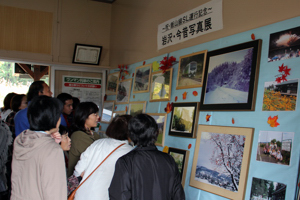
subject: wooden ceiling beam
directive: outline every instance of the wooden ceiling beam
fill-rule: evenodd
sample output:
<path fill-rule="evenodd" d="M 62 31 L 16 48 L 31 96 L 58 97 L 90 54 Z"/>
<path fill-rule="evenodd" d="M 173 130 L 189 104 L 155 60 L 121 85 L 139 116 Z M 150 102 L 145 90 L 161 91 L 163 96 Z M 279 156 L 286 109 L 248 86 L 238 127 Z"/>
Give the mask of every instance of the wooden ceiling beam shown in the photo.
<path fill-rule="evenodd" d="M 40 71 L 40 65 L 34 65 L 33 68 L 34 66 L 34 71 L 33 71 L 25 64 L 17 63 L 24 71 L 28 73 L 28 74 L 34 81 L 38 81 L 45 75 L 49 72 L 49 66 L 46 66 L 44 70 L 43 68 L 43 71 Z"/>
<path fill-rule="evenodd" d="M 31 78 L 34 79 L 34 74 L 30 68 L 25 64 L 17 63 L 24 71 L 28 73 Z"/>

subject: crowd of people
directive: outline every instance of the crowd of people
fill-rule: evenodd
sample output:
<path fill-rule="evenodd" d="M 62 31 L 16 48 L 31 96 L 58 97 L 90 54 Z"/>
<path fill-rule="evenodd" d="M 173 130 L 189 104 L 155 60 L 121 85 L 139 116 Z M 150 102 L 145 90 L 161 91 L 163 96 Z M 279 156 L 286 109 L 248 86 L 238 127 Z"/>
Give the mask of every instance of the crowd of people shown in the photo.
<path fill-rule="evenodd" d="M 48 85 L 42 81 L 35 81 L 30 86 L 27 94 L 9 93 L 4 100 L 4 105 L 1 109 L 0 132 L 0 199 L 23 200 L 37 199 L 42 200 L 66 200 L 69 194 L 68 187 L 70 178 L 74 177 L 81 184 L 76 191 L 75 200 L 98 199 L 111 199 L 115 200 L 124 199 L 155 199 L 159 200 L 174 199 L 185 199 L 179 171 L 174 159 L 169 155 L 158 150 L 155 145 L 158 134 L 158 126 L 153 118 L 145 114 L 140 114 L 136 116 L 124 115 L 115 117 L 109 125 L 106 131 L 106 138 L 102 138 L 94 130 L 99 121 L 99 108 L 94 102 L 82 102 L 66 93 L 59 94 L 55 99 Z"/>

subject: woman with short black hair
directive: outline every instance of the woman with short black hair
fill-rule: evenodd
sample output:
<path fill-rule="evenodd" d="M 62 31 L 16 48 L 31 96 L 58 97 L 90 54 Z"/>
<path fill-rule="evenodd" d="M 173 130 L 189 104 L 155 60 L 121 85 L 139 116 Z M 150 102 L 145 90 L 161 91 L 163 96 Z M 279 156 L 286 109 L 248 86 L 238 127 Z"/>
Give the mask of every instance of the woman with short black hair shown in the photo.
<path fill-rule="evenodd" d="M 58 200 L 65 200 L 67 197 L 67 189 L 65 173 L 63 151 L 60 146 L 56 143 L 51 134 L 57 132 L 60 122 L 60 117 L 63 106 L 59 100 L 46 96 L 38 96 L 33 98 L 29 106 L 27 115 L 29 120 L 30 129 L 24 131 L 17 136 L 14 143 L 14 148 L 12 166 L 12 175 L 11 179 L 12 185 L 12 189 L 11 200 L 29 199 Z"/>
<path fill-rule="evenodd" d="M 100 135 L 92 130 L 95 126 L 96 128 L 99 118 L 99 113 L 98 115 L 99 109 L 98 107 L 95 103 L 91 102 L 81 102 L 77 107 L 75 111 L 74 119 L 72 127 L 72 132 L 70 136 L 72 141 L 72 144 L 69 152 L 68 175 L 68 177 L 72 175 L 74 171 L 75 166 L 80 158 L 81 153 L 85 151 L 94 141 L 100 139 Z"/>
<path fill-rule="evenodd" d="M 131 115 L 122 115 L 114 118 L 110 124 L 107 129 L 106 134 L 109 138 L 105 138 L 100 140 L 95 141 L 91 146 L 87 148 L 85 152 L 83 152 L 75 168 L 74 175 L 78 177 L 84 172 L 83 180 L 85 180 L 89 175 L 106 157 L 109 154 L 117 147 L 120 145 L 123 145 L 111 154 L 108 158 L 91 176 L 77 191 L 75 196 L 75 200 L 98 199 L 105 200 L 109 200 L 108 190 L 112 177 L 113 177 L 115 164 L 118 158 L 129 152 L 133 147 L 129 145 L 128 138 L 128 123 L 131 118 Z"/>
<path fill-rule="evenodd" d="M 155 121 L 151 116 L 144 114 L 139 114 L 131 119 L 128 127 L 131 139 L 137 147 L 132 151 L 118 159 L 115 167 L 115 171 L 109 190 L 109 196 L 111 200 L 127 200 L 131 199 L 156 200 L 185 200 L 185 195 L 181 183 L 180 173 L 179 173 L 178 168 L 173 158 L 167 154 L 157 150 L 155 144 L 158 134 L 158 127 Z"/>

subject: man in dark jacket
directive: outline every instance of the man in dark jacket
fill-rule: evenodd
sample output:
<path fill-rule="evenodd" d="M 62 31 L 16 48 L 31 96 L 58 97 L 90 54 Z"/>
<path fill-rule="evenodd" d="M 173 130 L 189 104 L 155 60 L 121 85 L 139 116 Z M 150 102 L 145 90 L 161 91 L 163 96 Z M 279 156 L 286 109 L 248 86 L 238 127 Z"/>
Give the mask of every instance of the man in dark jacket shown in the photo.
<path fill-rule="evenodd" d="M 153 200 L 184 200 L 185 196 L 183 188 L 182 189 L 180 174 L 177 166 L 173 158 L 167 154 L 157 150 L 155 144 L 158 134 L 158 127 L 154 119 L 148 115 L 144 114 L 139 114 L 131 119 L 129 123 L 129 136 L 136 146 L 136 148 L 127 154 L 123 156 L 117 161 L 114 175 L 109 190 L 109 195 L 111 200 L 125 200 L 130 199 Z"/>

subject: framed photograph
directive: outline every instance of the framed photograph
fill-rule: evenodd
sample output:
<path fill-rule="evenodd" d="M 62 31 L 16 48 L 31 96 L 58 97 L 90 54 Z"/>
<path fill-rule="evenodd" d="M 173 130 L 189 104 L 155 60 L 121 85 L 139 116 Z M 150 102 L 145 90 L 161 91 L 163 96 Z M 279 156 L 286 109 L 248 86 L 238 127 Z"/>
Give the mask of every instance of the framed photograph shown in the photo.
<path fill-rule="evenodd" d="M 104 123 L 110 123 L 113 117 L 114 103 L 114 101 L 104 101 L 103 106 L 101 117 L 101 122 Z"/>
<path fill-rule="evenodd" d="M 234 111 L 240 110 L 247 111 L 254 110 L 259 68 L 261 44 L 261 40 L 256 40 L 254 41 L 248 42 L 212 51 L 207 53 L 207 58 L 204 79 L 200 104 L 200 110 L 205 110 L 212 111 L 216 110 L 223 111 Z"/>
<path fill-rule="evenodd" d="M 281 183 L 273 181 L 266 180 L 253 177 L 252 182 L 250 197 L 250 199 L 258 199 L 256 200 L 263 199 L 276 199 L 285 200 L 286 192 L 286 184 Z"/>
<path fill-rule="evenodd" d="M 264 87 L 264 93 L 262 111 L 295 111 L 296 109 L 297 98 L 298 84 L 298 79 L 287 79 L 289 80 L 279 83 L 275 81 L 265 82 Z"/>
<path fill-rule="evenodd" d="M 149 115 L 154 118 L 158 126 L 159 132 L 157 140 L 155 144 L 157 146 L 165 147 L 164 146 L 165 134 L 167 115 L 166 113 L 146 113 Z"/>
<path fill-rule="evenodd" d="M 131 90 L 132 79 L 125 79 L 127 80 L 119 81 L 117 93 L 116 99 L 116 103 L 119 104 L 128 104 L 129 102 Z"/>
<path fill-rule="evenodd" d="M 102 50 L 102 46 L 88 45 L 84 44 L 80 44 L 76 43 L 75 46 L 74 52 L 73 59 L 72 63 L 84 64 L 95 65 L 99 65 L 99 63 L 101 55 Z"/>
<path fill-rule="evenodd" d="M 190 183 L 191 186 L 204 190 L 229 199 L 236 200 L 244 199 L 249 165 L 250 159 L 252 142 L 254 130 L 253 128 L 232 127 L 205 125 L 199 125 L 198 130 L 191 174 Z"/>
<path fill-rule="evenodd" d="M 113 114 L 113 118 L 117 116 L 123 115 L 127 114 L 126 113 L 125 109 L 124 111 L 114 111 Z"/>
<path fill-rule="evenodd" d="M 169 153 L 174 159 L 178 167 L 179 171 L 181 175 L 181 181 L 183 188 L 185 184 L 185 183 L 187 168 L 189 157 L 189 152 L 188 150 L 184 150 L 175 148 L 169 147 L 168 155 Z"/>
<path fill-rule="evenodd" d="M 150 97 L 150 102 L 161 101 L 169 101 L 171 97 L 172 78 L 173 68 L 170 69 L 165 71 L 165 73 L 162 72 L 164 71 L 153 72 L 151 76 L 151 80 Z"/>
<path fill-rule="evenodd" d="M 136 68 L 134 77 L 133 92 L 134 93 L 140 93 L 149 92 L 150 79 L 152 71 L 152 64 L 148 64 L 148 65 L 141 66 Z"/>
<path fill-rule="evenodd" d="M 169 131 L 169 135 L 176 136 L 187 137 L 191 138 L 195 137 L 198 122 L 199 110 L 199 103 L 195 102 L 192 102 L 188 103 L 173 103 L 173 107 L 171 121 Z"/>
<path fill-rule="evenodd" d="M 293 145 L 294 137 L 294 132 L 290 132 L 268 131 L 260 131 L 259 134 L 258 144 L 257 155 L 256 160 L 258 161 L 267 162 L 275 164 L 286 165 L 290 165 L 291 155 Z"/>
<path fill-rule="evenodd" d="M 299 57 L 300 55 L 300 50 L 299 52 L 300 46 L 300 39 L 299 41 L 300 33 L 300 26 L 294 28 L 270 34 L 269 45 L 268 62 L 270 62 L 282 60 Z"/>
<path fill-rule="evenodd" d="M 179 62 L 179 66 L 177 78 L 177 82 L 176 89 L 182 89 L 191 88 L 202 87 L 203 82 L 204 72 L 206 60 L 207 50 L 206 50 L 190 54 L 183 56 L 181 56 Z"/>
<path fill-rule="evenodd" d="M 114 73 L 108 74 L 107 79 L 106 90 L 106 94 L 109 95 L 115 95 L 117 94 L 117 90 L 119 81 L 119 76 L 120 72 L 116 72 Z"/>
<path fill-rule="evenodd" d="M 144 113 L 146 109 L 146 105 L 147 101 L 138 101 L 134 102 L 130 102 L 129 107 L 129 115 L 135 116 L 139 114 Z"/>

